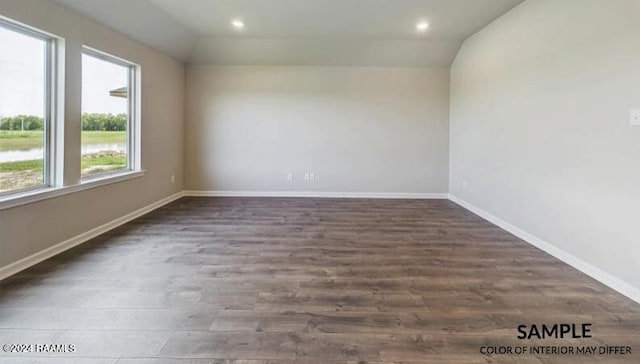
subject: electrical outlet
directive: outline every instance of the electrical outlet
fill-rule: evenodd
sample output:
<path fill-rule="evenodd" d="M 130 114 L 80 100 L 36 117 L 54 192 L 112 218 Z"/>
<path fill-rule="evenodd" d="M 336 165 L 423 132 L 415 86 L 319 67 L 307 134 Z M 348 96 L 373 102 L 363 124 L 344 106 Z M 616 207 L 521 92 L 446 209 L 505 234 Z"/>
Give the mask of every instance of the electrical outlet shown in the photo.
<path fill-rule="evenodd" d="M 309 176 L 309 180 L 311 181 L 315 181 L 315 174 L 314 172 L 310 172 Z"/>
<path fill-rule="evenodd" d="M 311 180 L 310 179 L 310 174 L 309 172 L 305 172 L 304 176 L 304 180 L 307 181 Z"/>
<path fill-rule="evenodd" d="M 173 185 L 175 182 L 175 175 L 171 175 L 171 176 L 170 180 Z"/>
<path fill-rule="evenodd" d="M 289 181 L 293 181 L 294 177 L 293 173 L 289 172 L 288 174 L 287 172 L 287 180 Z"/>
<path fill-rule="evenodd" d="M 638 109 L 632 109 L 630 113 L 630 125 L 636 127 L 640 127 L 640 108 Z"/>

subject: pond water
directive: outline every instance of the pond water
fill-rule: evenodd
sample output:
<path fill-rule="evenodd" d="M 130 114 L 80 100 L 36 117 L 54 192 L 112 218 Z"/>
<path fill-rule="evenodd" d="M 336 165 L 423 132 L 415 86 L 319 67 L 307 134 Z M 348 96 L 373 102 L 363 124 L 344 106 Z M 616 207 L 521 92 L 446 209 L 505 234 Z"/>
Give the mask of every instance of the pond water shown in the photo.
<path fill-rule="evenodd" d="M 35 149 L 24 150 L 4 151 L 0 151 L 0 163 L 22 161 L 28 160 L 43 159 L 43 148 L 33 148 Z M 126 152 L 126 144 L 90 144 L 81 146 L 82 154 L 89 154 L 104 151 L 111 151 Z"/>

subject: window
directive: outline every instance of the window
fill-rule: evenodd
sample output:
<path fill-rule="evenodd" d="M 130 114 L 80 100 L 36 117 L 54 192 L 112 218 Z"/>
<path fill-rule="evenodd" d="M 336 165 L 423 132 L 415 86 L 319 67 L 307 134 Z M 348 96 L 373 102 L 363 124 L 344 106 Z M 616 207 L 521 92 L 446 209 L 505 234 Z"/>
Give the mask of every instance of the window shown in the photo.
<path fill-rule="evenodd" d="M 54 106 L 55 63 L 54 58 L 56 39 L 50 36 L 23 26 L 0 19 L 0 197 L 6 195 L 54 185 L 54 150 L 55 139 L 53 135 L 55 119 Z"/>
<path fill-rule="evenodd" d="M 137 66 L 131 63 L 92 49 L 85 48 L 82 57 L 82 87 L 81 178 L 85 180 L 125 171 L 139 170 L 139 160 L 136 152 L 137 142 L 136 92 Z"/>

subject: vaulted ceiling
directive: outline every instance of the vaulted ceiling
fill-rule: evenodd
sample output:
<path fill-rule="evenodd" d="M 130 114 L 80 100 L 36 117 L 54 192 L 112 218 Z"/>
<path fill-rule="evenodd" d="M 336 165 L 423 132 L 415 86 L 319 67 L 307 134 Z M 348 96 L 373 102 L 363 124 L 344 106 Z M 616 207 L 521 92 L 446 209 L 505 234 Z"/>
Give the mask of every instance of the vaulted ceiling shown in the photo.
<path fill-rule="evenodd" d="M 276 64 L 299 65 L 420 66 L 449 66 L 464 40 L 524 0 L 91 0 L 52 0 L 70 9 L 76 11 L 169 55 L 189 63 L 271 65 Z M 428 21 L 429 27 L 425 33 L 417 32 L 415 26 L 418 21 Z M 231 25 L 232 20 L 241 20 L 245 27 L 239 31 Z"/>

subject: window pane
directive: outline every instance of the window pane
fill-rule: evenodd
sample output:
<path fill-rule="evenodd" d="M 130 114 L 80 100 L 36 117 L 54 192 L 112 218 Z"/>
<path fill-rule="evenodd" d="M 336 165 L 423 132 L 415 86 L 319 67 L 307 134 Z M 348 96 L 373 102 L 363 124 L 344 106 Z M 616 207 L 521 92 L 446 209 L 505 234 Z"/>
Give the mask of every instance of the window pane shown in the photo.
<path fill-rule="evenodd" d="M 44 185 L 46 145 L 44 136 L 46 68 L 46 41 L 25 35 L 0 25 L 0 193 Z"/>
<path fill-rule="evenodd" d="M 84 178 L 110 173 L 127 169 L 127 143 L 129 83 L 129 67 L 122 66 L 87 54 L 83 54 L 82 89 L 82 162 L 81 173 Z"/>

